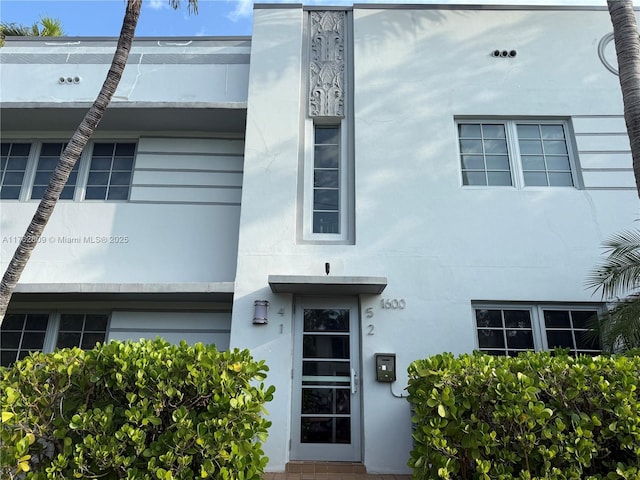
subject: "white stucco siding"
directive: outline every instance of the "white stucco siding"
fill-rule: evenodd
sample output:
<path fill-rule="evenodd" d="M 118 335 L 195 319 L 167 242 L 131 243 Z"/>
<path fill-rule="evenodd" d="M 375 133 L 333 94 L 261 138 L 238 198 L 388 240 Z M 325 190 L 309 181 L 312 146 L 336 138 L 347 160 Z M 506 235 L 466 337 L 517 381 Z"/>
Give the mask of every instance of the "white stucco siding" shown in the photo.
<path fill-rule="evenodd" d="M 243 104 L 247 98 L 248 63 L 250 46 L 248 40 L 231 41 L 204 39 L 181 42 L 142 40 L 136 40 L 120 83 L 112 102 L 188 102 L 226 104 Z M 65 38 L 50 41 L 45 45 L 30 48 L 25 41 L 9 41 L 3 49 L 3 67 L 0 73 L 0 81 L 3 87 L 1 102 L 41 103 L 93 102 L 107 74 L 115 48 L 115 41 L 111 44 L 106 40 L 96 42 L 86 39 Z M 60 83 L 61 78 L 73 81 Z M 23 78 L 29 78 L 30 82 L 23 82 Z"/>
<path fill-rule="evenodd" d="M 233 281 L 235 277 L 235 259 L 238 231 L 239 207 L 229 206 L 113 203 L 59 202 L 39 244 L 36 248 L 21 278 L 21 283 L 168 283 Z M 1 267 L 5 268 L 17 245 L 16 238 L 22 236 L 36 207 L 36 202 L 3 202 L 1 220 Z"/>
<path fill-rule="evenodd" d="M 231 318 L 230 312 L 208 312 L 204 313 L 182 312 L 148 312 L 114 311 L 111 316 L 107 341 L 116 340 L 124 340 L 153 339 L 160 336 L 171 343 L 178 343 L 183 340 L 190 344 L 200 343 L 207 344 L 215 344 L 218 350 L 227 350 L 229 345 L 229 334 Z"/>
<path fill-rule="evenodd" d="M 270 470 L 279 471 L 288 460 L 291 390 L 291 359 L 295 322 L 293 295 L 272 293 L 267 284 L 268 275 L 324 275 L 325 262 L 331 265 L 330 275 L 385 276 L 389 284 L 382 295 L 360 297 L 362 365 L 360 375 L 363 408 L 364 462 L 369 472 L 404 472 L 411 445 L 409 407 L 405 399 L 393 398 L 388 385 L 375 382 L 374 355 L 379 352 L 396 352 L 398 379 L 391 387 L 397 396 L 406 385 L 406 368 L 411 361 L 445 351 L 468 353 L 477 347 L 472 301 L 581 303 L 601 300 L 583 286 L 587 275 L 601 257 L 601 242 L 613 233 L 633 226 L 639 207 L 630 166 L 629 145 L 625 142 L 619 79 L 605 68 L 598 56 L 598 41 L 612 30 L 606 10 L 445 10 L 365 7 L 354 9 L 353 93 L 354 107 L 355 245 L 299 243 L 295 232 L 301 198 L 302 151 L 306 100 L 300 38 L 303 22 L 299 9 L 256 9 L 250 79 L 241 226 L 230 345 L 248 347 L 271 366 L 269 381 L 277 386 L 276 399 L 269 409 L 272 426 L 266 448 Z M 570 147 L 574 147 L 576 187 L 462 187 L 456 118 L 560 120 L 566 122 Z M 251 324 L 254 300 L 269 300 L 269 324 L 257 327 Z M 383 299 L 404 299 L 404 309 L 383 309 Z M 495 50 L 517 50 L 516 57 L 496 58 L 490 54 Z"/>
<path fill-rule="evenodd" d="M 130 198 L 131 202 L 146 202 L 209 203 L 230 206 L 239 206 L 242 187 L 243 153 L 244 142 L 240 140 L 178 138 L 156 138 L 142 137 L 139 142 Z"/>

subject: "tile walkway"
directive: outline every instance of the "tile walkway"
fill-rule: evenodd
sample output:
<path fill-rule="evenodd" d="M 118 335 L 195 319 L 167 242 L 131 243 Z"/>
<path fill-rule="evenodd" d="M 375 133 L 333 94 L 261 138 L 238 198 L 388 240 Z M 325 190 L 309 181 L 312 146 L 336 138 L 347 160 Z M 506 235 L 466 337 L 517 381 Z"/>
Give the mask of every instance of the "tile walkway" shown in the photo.
<path fill-rule="evenodd" d="M 410 480 L 412 475 L 388 474 L 365 474 L 343 473 L 299 473 L 285 472 L 283 473 L 264 473 L 262 477 L 263 480 Z"/>
<path fill-rule="evenodd" d="M 358 463 L 320 462 L 290 462 L 287 466 L 285 472 L 277 473 L 265 473 L 261 476 L 263 480 L 410 480 L 410 475 L 366 473 L 364 465 Z"/>

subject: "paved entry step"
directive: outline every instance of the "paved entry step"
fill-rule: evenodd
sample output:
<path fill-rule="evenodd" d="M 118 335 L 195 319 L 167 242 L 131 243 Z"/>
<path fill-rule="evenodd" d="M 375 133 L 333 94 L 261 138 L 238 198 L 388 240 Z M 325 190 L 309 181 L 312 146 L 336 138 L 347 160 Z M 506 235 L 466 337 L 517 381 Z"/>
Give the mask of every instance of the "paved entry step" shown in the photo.
<path fill-rule="evenodd" d="M 361 463 L 339 462 L 326 462 L 304 461 L 293 461 L 286 464 L 286 473 L 324 474 L 366 474 L 366 467 Z"/>

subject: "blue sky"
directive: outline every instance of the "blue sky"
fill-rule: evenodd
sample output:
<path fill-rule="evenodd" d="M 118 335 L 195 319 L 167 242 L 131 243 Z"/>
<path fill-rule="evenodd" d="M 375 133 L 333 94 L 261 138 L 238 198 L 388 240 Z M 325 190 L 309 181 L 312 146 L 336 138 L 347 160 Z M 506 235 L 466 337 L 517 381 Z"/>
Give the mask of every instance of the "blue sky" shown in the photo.
<path fill-rule="evenodd" d="M 182 0 L 182 6 L 177 12 L 170 9 L 168 0 L 145 0 L 136 35 L 141 36 L 203 36 L 251 35 L 251 18 L 254 0 L 198 0 L 199 13 L 191 16 L 186 9 L 187 0 Z M 60 19 L 66 34 L 70 36 L 118 36 L 124 12 L 125 0 L 0 0 L 0 20 L 4 22 L 31 25 L 42 16 L 47 16 Z M 511 0 L 507 2 L 503 0 L 490 1 L 476 0 L 459 1 L 453 0 L 377 0 L 354 0 L 358 3 L 464 3 L 473 4 L 478 3 L 571 4 L 606 5 L 606 0 Z M 302 3 L 310 5 L 350 5 L 354 1 L 342 0 L 259 0 L 259 3 Z"/>

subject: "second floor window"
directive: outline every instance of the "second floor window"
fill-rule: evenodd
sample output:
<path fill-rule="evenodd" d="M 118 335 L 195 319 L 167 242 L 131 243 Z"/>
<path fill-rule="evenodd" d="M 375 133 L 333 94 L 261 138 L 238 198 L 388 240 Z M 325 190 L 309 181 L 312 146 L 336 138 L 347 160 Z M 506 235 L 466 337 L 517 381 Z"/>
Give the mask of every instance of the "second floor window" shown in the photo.
<path fill-rule="evenodd" d="M 136 142 L 103 142 L 97 141 L 89 144 L 74 167 L 60 197 L 61 200 L 91 200 L 128 201 L 130 193 L 136 148 Z M 21 142 L 1 142 L 0 200 L 38 200 L 42 198 L 57 163 L 66 145 L 64 142 Z"/>
<path fill-rule="evenodd" d="M 316 126 L 314 138 L 313 198 L 313 233 L 321 233 L 340 234 L 340 160 L 341 156 L 340 137 L 340 128 L 336 126 Z"/>
<path fill-rule="evenodd" d="M 463 186 L 514 186 L 519 188 L 528 187 L 571 187 L 576 185 L 575 175 L 566 122 L 560 121 L 530 122 L 532 121 L 458 121 L 459 145 Z"/>

